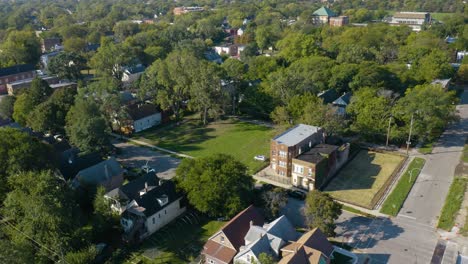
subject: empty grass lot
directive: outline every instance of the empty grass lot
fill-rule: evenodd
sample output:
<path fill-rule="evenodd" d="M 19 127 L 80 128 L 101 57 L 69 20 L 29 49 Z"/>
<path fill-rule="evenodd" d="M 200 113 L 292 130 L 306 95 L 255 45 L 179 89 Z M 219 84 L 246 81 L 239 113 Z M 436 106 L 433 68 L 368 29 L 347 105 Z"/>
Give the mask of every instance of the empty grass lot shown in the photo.
<path fill-rule="evenodd" d="M 402 206 L 413 186 L 424 165 L 425 160 L 421 158 L 415 158 L 410 164 L 405 172 L 401 177 L 398 183 L 395 187 L 392 192 L 387 198 L 383 204 L 380 212 L 389 215 L 396 216 L 400 210 Z"/>
<path fill-rule="evenodd" d="M 249 173 L 253 173 L 264 166 L 265 162 L 253 160 L 255 155 L 265 155 L 267 158 L 269 153 L 270 140 L 275 134 L 274 129 L 259 125 L 239 121 L 232 119 L 224 120 L 213 122 L 205 126 L 201 125 L 198 119 L 189 119 L 177 126 L 171 124 L 151 129 L 135 135 L 139 139 L 158 146 L 195 157 L 203 157 L 218 153 L 230 154 L 248 166 Z"/>
<path fill-rule="evenodd" d="M 375 196 L 384 186 L 386 182 L 395 170 L 405 158 L 401 156 L 364 150 L 361 150 L 338 174 L 329 184 L 324 190 L 336 199 L 371 209 L 374 207 L 373 201 Z"/>

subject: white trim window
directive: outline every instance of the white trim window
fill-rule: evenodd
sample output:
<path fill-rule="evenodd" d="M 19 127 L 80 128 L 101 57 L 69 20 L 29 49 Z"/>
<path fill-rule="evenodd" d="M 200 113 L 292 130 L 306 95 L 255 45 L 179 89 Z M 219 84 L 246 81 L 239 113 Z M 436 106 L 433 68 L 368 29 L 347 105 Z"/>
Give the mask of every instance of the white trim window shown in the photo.
<path fill-rule="evenodd" d="M 279 161 L 279 166 L 285 168 L 287 167 L 285 166 L 287 166 L 285 161 Z"/>
<path fill-rule="evenodd" d="M 287 152 L 283 151 L 279 151 L 279 156 L 284 158 L 287 157 Z"/>
<path fill-rule="evenodd" d="M 295 165 L 294 166 L 294 172 L 297 173 L 303 174 L 304 170 L 304 167 L 303 166 Z"/>

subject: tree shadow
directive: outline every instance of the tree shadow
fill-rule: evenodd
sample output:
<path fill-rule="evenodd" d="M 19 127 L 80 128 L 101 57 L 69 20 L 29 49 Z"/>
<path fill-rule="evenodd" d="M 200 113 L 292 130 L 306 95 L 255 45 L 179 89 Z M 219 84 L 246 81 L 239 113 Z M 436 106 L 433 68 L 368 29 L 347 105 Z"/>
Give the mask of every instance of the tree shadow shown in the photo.
<path fill-rule="evenodd" d="M 325 191 L 332 191 L 364 189 L 371 189 L 377 177 L 381 170 L 381 166 L 377 164 L 373 164 L 375 157 L 375 153 L 370 153 L 362 151 L 351 160 L 339 171 L 337 173 L 334 179 L 331 180 L 325 188 Z"/>

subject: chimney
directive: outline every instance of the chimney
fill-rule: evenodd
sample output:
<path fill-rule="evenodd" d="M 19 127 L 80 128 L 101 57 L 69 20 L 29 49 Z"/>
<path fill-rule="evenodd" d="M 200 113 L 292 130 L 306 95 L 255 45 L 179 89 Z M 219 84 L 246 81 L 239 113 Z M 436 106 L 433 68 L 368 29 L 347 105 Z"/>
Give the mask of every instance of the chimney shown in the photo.
<path fill-rule="evenodd" d="M 249 222 L 250 226 L 253 226 L 253 221 L 252 220 Z"/>
<path fill-rule="evenodd" d="M 148 190 L 148 185 L 146 181 L 145 183 L 145 192 L 149 191 Z"/>
<path fill-rule="evenodd" d="M 164 181 L 160 179 L 159 182 L 159 186 L 162 186 L 163 182 Z"/>

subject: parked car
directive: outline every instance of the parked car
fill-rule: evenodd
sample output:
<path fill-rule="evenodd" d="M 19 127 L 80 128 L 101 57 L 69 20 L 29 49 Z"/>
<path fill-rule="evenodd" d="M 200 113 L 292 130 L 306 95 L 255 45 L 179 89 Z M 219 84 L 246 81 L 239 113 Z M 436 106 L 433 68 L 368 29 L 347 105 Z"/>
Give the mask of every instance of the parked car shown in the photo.
<path fill-rule="evenodd" d="M 257 155 L 253 158 L 258 161 L 265 161 L 266 159 L 267 158 L 263 155 Z"/>
<path fill-rule="evenodd" d="M 149 165 L 145 165 L 141 167 L 142 172 L 145 173 L 156 172 L 155 169 L 151 168 Z"/>
<path fill-rule="evenodd" d="M 289 190 L 288 192 L 288 196 L 289 196 L 296 199 L 301 200 L 305 200 L 306 196 L 306 193 L 302 192 L 303 191 L 293 190 Z"/>

